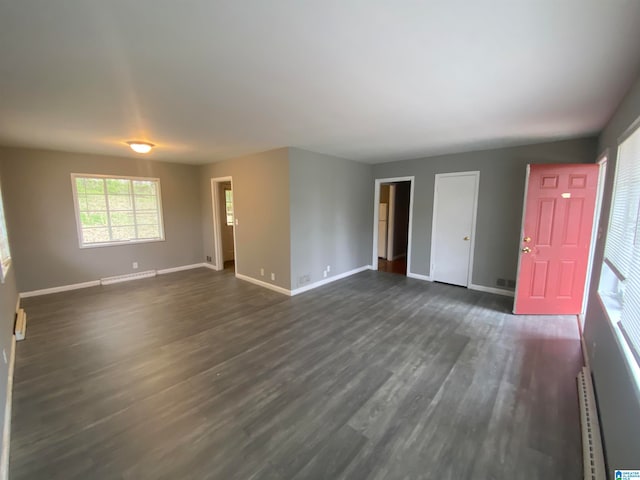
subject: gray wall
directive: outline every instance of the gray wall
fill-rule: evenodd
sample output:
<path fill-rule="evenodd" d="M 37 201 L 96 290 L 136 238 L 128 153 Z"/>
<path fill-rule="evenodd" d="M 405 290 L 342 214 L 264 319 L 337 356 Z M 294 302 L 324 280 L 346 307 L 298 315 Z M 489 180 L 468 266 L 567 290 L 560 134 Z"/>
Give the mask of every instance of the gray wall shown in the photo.
<path fill-rule="evenodd" d="M 473 284 L 495 287 L 497 278 L 515 279 L 516 273 L 526 167 L 527 163 L 593 163 L 596 158 L 596 138 L 578 139 L 483 151 L 447 155 L 374 165 L 374 178 L 383 178 L 406 176 L 415 176 L 411 262 L 409 272 L 425 275 L 430 275 L 430 252 L 435 174 L 463 171 L 480 171 L 480 183 L 473 271 Z"/>
<path fill-rule="evenodd" d="M 140 271 L 173 267 L 202 262 L 202 246 L 198 167 L 154 161 L 96 155 L 13 148 L 0 148 L 0 156 L 4 177 L 4 198 L 13 257 L 19 266 L 16 270 L 17 284 L 20 291 L 28 291 L 96 280 L 103 277 L 133 272 L 132 261 L 138 261 Z M 130 245 L 79 249 L 70 176 L 71 172 L 79 173 L 125 175 L 160 178 L 165 232 L 165 241 Z"/>
<path fill-rule="evenodd" d="M 0 349 L 5 350 L 8 360 L 10 354 L 14 327 L 15 313 L 18 296 L 17 288 L 15 279 L 16 263 L 14 259 L 6 277 L 4 282 L 0 284 Z M 0 355 L 0 432 L 3 432 L 5 415 L 6 397 L 7 393 L 6 389 L 8 376 L 8 363 L 4 362 Z M 0 180 L 3 180 L 2 185 L 3 192 L 8 183 L 5 178 L 4 172 L 0 171 Z M 11 243 L 13 240 L 12 233 L 9 229 L 8 235 Z M 2 451 L 2 438 L 0 438 L 0 451 Z"/>
<path fill-rule="evenodd" d="M 374 185 L 371 166 L 349 160 L 311 152 L 291 147 L 289 151 L 290 167 L 291 216 L 291 289 L 324 279 L 322 273 L 327 265 L 331 265 L 330 277 L 370 264 L 372 248 Z M 300 281 L 303 276 L 309 276 L 309 282 Z"/>
<path fill-rule="evenodd" d="M 608 319 L 598 299 L 597 290 L 604 250 L 605 238 L 604 234 L 598 242 L 596 248 L 589 301 L 585 321 L 584 337 L 593 373 L 609 469 L 640 469 L 640 399 L 636 393 L 632 378 L 627 368 L 625 359 L 614 335 L 611 323 Z M 606 232 L 608 225 L 615 171 L 618 138 L 640 115 L 640 79 L 637 80 L 600 136 L 600 152 L 608 151 L 607 173 L 600 224 L 601 231 Z"/>
<path fill-rule="evenodd" d="M 214 259 L 213 219 L 210 178 L 231 176 L 233 180 L 235 218 L 240 222 L 236 229 L 236 266 L 238 273 L 287 289 L 291 288 L 290 273 L 289 178 L 289 168 L 288 149 L 284 148 L 212 164 L 200 167 L 200 194 L 203 228 L 202 232 L 204 255 Z M 270 272 L 276 273 L 276 280 L 272 282 L 270 278 Z M 265 277 L 260 276 L 260 268 L 265 268 Z"/>

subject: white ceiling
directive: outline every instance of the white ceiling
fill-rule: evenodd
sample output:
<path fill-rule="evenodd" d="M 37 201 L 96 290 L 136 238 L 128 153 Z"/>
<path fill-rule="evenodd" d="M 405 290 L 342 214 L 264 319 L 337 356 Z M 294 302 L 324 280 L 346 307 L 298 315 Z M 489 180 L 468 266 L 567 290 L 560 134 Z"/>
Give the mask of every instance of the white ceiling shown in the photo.
<path fill-rule="evenodd" d="M 579 136 L 596 132 L 603 126 L 640 69 L 640 1 L 632 0 L 201 0 L 0 0 L 0 144 L 132 156 L 123 141 L 145 138 L 159 145 L 150 158 L 195 163 L 204 163 L 283 146 L 293 146 L 373 163 L 455 151 Z"/>

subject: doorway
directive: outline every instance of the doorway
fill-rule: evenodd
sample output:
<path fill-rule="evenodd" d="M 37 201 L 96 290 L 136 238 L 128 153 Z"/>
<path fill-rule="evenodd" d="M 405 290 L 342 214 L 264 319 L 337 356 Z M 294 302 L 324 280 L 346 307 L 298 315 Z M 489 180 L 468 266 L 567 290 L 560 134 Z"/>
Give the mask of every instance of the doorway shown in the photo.
<path fill-rule="evenodd" d="M 528 164 L 514 309 L 515 314 L 580 314 L 583 306 L 593 234 L 600 170 L 599 164 L 565 164 L 561 165 L 545 164 Z"/>
<path fill-rule="evenodd" d="M 408 275 L 410 254 L 413 184 L 413 177 L 400 177 L 402 178 L 378 179 L 375 184 L 374 225 L 374 246 L 373 265 L 374 269 L 397 274 Z"/>
<path fill-rule="evenodd" d="M 472 282 L 473 255 L 475 242 L 476 219 L 479 185 L 479 171 L 436 174 L 435 178 L 431 252 L 430 267 L 432 280 L 459 286 L 468 287 Z"/>
<path fill-rule="evenodd" d="M 215 269 L 219 271 L 227 269 L 228 270 L 237 271 L 237 262 L 235 232 L 235 224 L 233 194 L 233 184 L 232 177 L 211 178 L 212 207 L 213 213 L 213 232 L 215 263 Z"/>

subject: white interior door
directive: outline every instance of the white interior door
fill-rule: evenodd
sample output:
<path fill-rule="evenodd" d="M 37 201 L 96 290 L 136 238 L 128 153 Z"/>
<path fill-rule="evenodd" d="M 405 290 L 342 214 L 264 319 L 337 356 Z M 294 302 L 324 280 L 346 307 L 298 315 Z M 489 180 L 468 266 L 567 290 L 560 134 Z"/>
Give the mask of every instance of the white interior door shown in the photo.
<path fill-rule="evenodd" d="M 436 174 L 435 186 L 431 260 L 431 275 L 433 280 L 456 285 L 467 286 L 471 283 L 471 274 L 476 215 L 479 172 L 463 172 L 454 174 Z"/>

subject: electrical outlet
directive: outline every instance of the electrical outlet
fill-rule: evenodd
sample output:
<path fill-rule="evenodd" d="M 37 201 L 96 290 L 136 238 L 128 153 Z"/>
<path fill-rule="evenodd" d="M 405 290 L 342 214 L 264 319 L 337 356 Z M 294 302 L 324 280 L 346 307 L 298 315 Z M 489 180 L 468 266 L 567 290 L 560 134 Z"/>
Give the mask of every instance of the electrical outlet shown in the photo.
<path fill-rule="evenodd" d="M 265 275 L 264 268 L 261 268 L 260 271 L 261 276 L 264 276 Z"/>
<path fill-rule="evenodd" d="M 276 277 L 275 278 L 275 273 L 271 272 L 271 280 L 274 281 L 275 281 Z"/>
<path fill-rule="evenodd" d="M 138 262 L 133 262 L 132 264 L 132 268 L 134 269 L 138 269 Z"/>
<path fill-rule="evenodd" d="M 6 354 L 6 350 L 4 349 L 3 348 L 2 352 L 4 363 L 7 364 L 8 362 L 7 356 Z"/>
<path fill-rule="evenodd" d="M 323 277 L 326 278 L 327 276 L 327 272 L 325 269 L 323 272 Z"/>
<path fill-rule="evenodd" d="M 206 256 L 206 260 L 207 262 L 211 262 L 212 261 L 212 257 L 210 256 Z"/>
<path fill-rule="evenodd" d="M 239 225 L 239 221 L 236 217 L 235 219 L 235 225 L 238 226 Z"/>
<path fill-rule="evenodd" d="M 329 265 L 327 265 L 326 270 L 328 272 L 332 271 L 331 270 L 331 266 Z"/>

